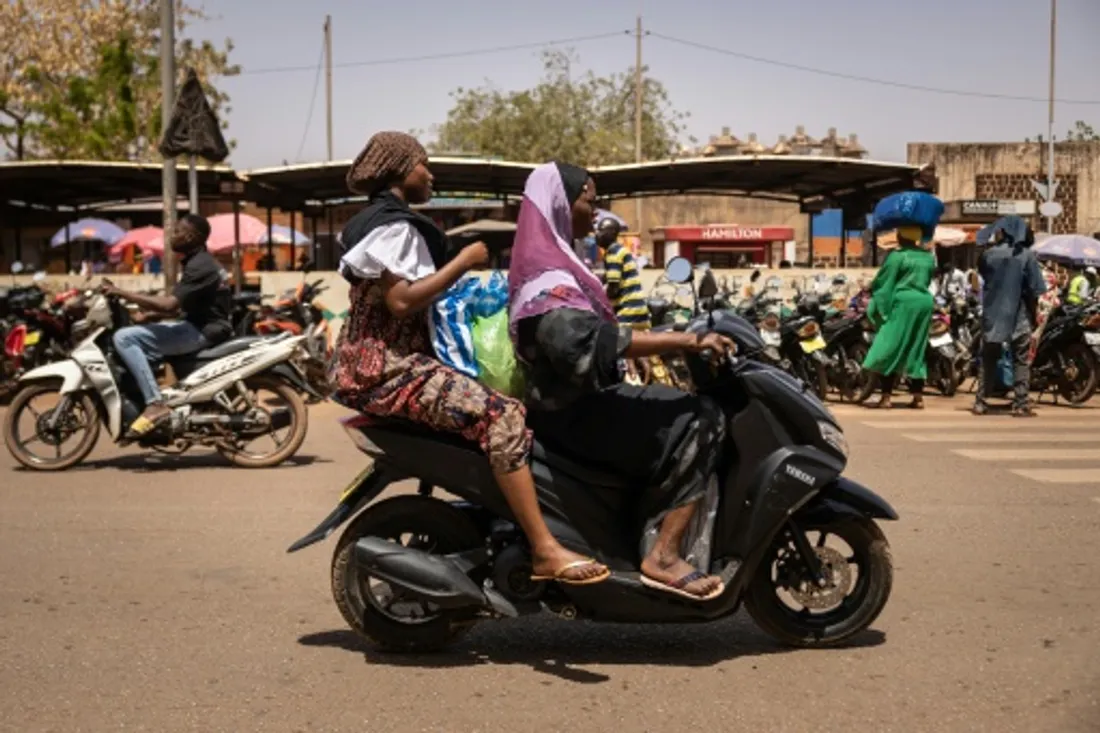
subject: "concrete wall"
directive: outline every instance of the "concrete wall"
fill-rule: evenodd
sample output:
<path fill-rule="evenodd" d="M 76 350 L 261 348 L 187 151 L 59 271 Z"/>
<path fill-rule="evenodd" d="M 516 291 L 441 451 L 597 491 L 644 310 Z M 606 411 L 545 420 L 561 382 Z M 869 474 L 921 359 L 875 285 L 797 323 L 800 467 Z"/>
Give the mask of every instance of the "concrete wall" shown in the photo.
<path fill-rule="evenodd" d="M 938 195 L 945 201 L 993 198 L 1010 199 L 1037 199 L 1037 195 L 1031 186 L 1030 179 L 1046 180 L 1047 145 L 1036 143 L 911 143 L 908 147 L 908 163 L 913 164 L 934 164 L 939 181 Z M 1065 215 L 1055 220 L 1055 230 L 1060 233 L 1073 232 L 1090 234 L 1100 231 L 1100 142 L 1066 142 L 1055 145 L 1055 178 L 1061 182 L 1055 198 L 1064 206 Z M 1037 231 L 1046 228 L 1032 222 Z"/>
<path fill-rule="evenodd" d="M 854 292 L 860 279 L 873 277 L 874 269 L 848 268 L 843 270 L 806 269 L 762 270 L 759 284 L 772 275 L 780 277 L 785 283 L 780 292 L 785 298 L 794 295 L 794 282 L 803 283 L 804 279 L 821 274 L 831 278 L 842 271 L 850 280 L 849 290 Z M 326 309 L 340 316 L 345 313 L 349 305 L 347 283 L 336 272 L 315 272 L 305 275 L 311 282 L 320 278 L 328 289 L 318 297 Z M 302 273 L 289 272 L 261 273 L 260 277 L 262 293 L 276 295 L 296 287 L 303 277 Z M 110 275 L 111 280 L 120 287 L 131 290 L 156 290 L 164 287 L 163 277 L 151 275 Z M 49 275 L 42 286 L 52 292 L 59 292 L 70 287 L 90 288 L 97 286 L 101 278 L 97 275 L 88 280 L 60 275 Z M 662 275 L 662 271 L 655 269 L 646 269 L 641 272 L 642 285 L 647 293 Z M 741 277 L 746 286 L 753 270 L 715 270 L 716 277 Z M 25 275 L 15 277 L 9 276 L 0 278 L 0 287 L 7 287 L 14 283 L 25 284 L 32 282 L 31 276 Z M 337 318 L 333 325 L 336 330 L 342 323 L 342 318 Z"/>

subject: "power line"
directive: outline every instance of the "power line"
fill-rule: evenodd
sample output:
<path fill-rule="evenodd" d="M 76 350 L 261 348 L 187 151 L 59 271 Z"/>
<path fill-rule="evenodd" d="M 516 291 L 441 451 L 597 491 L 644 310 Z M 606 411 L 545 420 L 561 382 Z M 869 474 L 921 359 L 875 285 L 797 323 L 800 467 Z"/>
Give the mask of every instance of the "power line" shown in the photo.
<path fill-rule="evenodd" d="M 516 51 L 600 40 L 631 35 L 632 31 L 619 31 L 591 35 L 526 43 L 417 56 L 364 60 L 334 64 L 334 68 L 351 68 L 388 65 L 450 59 Z M 314 70 L 314 66 L 285 66 L 241 70 L 240 75 L 253 75 L 294 72 Z"/>
<path fill-rule="evenodd" d="M 321 54 L 316 66 L 316 72 L 308 110 L 307 118 L 298 150 L 294 161 L 300 160 L 307 138 L 314 112 L 316 98 L 320 80 L 323 61 L 325 52 L 324 43 L 322 43 Z"/>
<path fill-rule="evenodd" d="M 1047 103 L 1047 98 L 941 88 L 882 79 L 838 72 L 772 59 L 765 58 L 666 35 L 651 31 L 647 35 L 672 43 L 687 47 L 703 50 L 757 63 L 846 80 L 936 94 L 978 98 Z M 1056 101 L 1063 104 L 1078 105 L 1100 105 L 1100 100 L 1075 100 L 1061 99 Z"/>

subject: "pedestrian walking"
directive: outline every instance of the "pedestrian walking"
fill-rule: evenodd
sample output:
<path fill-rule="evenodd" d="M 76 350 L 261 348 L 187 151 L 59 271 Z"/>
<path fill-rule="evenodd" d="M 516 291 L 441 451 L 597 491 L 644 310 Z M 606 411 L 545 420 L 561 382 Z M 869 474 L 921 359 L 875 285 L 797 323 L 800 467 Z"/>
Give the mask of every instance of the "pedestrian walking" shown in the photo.
<path fill-rule="evenodd" d="M 923 409 L 923 390 L 927 372 L 926 351 L 934 304 L 930 288 L 936 267 L 934 254 L 919 245 L 924 236 L 919 226 L 902 226 L 897 229 L 898 248 L 887 256 L 871 285 L 871 301 L 867 313 L 878 328 L 878 332 L 862 367 L 876 374 L 882 394 L 879 402 L 867 405 L 874 408 L 891 409 L 892 393 L 899 377 L 908 377 L 912 400 L 908 406 L 914 409 Z"/>
<path fill-rule="evenodd" d="M 1030 358 L 1032 337 L 1039 321 L 1039 299 L 1048 290 L 1038 261 L 1030 247 L 1034 242 L 1034 234 L 1024 220 L 1016 215 L 1000 219 L 994 226 L 994 244 L 981 255 L 978 268 L 984 281 L 982 318 L 983 338 L 979 384 L 973 413 L 981 416 L 988 412 L 988 400 L 996 383 L 996 371 L 1006 343 L 1010 349 L 1014 365 L 1014 389 L 1012 415 L 1019 417 L 1032 417 L 1035 413 L 1029 401 Z"/>

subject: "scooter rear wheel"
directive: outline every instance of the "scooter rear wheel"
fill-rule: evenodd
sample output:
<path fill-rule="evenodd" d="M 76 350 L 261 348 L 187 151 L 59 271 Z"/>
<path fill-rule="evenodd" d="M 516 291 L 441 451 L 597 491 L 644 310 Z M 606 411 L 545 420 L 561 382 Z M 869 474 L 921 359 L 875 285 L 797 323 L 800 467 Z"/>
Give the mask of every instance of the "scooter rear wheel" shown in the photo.
<path fill-rule="evenodd" d="M 803 648 L 836 647 L 871 625 L 885 606 L 892 588 L 893 572 L 891 553 L 885 537 L 873 520 L 860 518 L 827 525 L 801 525 L 798 530 L 804 533 L 819 533 L 815 549 L 823 568 L 830 577 L 830 587 L 819 590 L 808 577 L 803 564 L 794 556 L 789 537 L 782 530 L 758 568 L 747 589 L 746 608 L 761 629 L 782 643 Z M 850 557 L 821 543 L 822 537 L 837 536 L 850 548 Z M 797 610 L 777 594 L 781 590 L 801 598 L 796 602 L 804 607 Z M 833 588 L 838 579 L 844 580 L 847 588 Z M 851 565 L 856 565 L 856 577 L 852 580 Z"/>
<path fill-rule="evenodd" d="M 401 598 L 399 590 L 364 573 L 354 558 L 355 542 L 365 537 L 378 537 L 437 554 L 450 554 L 480 547 L 484 542 L 482 534 L 463 512 L 438 499 L 420 496 L 399 496 L 378 503 L 362 513 L 349 525 L 340 538 L 333 557 L 331 576 L 333 597 L 342 616 L 355 633 L 373 645 L 389 651 L 404 652 L 426 652 L 439 650 L 459 639 L 474 623 L 468 615 L 436 608 L 425 602 Z M 390 597 L 380 597 L 381 586 L 388 586 Z M 396 607 L 399 602 L 407 606 L 406 613 L 400 613 Z M 415 607 L 420 607 L 422 615 L 418 616 Z"/>

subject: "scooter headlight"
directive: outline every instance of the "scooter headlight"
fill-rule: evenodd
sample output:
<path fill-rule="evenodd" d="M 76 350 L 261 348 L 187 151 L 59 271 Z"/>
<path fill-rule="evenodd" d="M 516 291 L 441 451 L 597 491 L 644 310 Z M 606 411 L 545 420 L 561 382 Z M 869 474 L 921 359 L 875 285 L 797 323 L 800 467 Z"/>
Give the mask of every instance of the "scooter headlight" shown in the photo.
<path fill-rule="evenodd" d="M 798 330 L 798 335 L 800 339 L 805 340 L 815 338 L 820 335 L 820 325 L 815 321 L 811 321 Z"/>
<path fill-rule="evenodd" d="M 819 421 L 818 424 L 822 439 L 847 459 L 849 451 L 848 443 L 844 434 L 838 427 L 831 423 L 826 421 Z"/>

